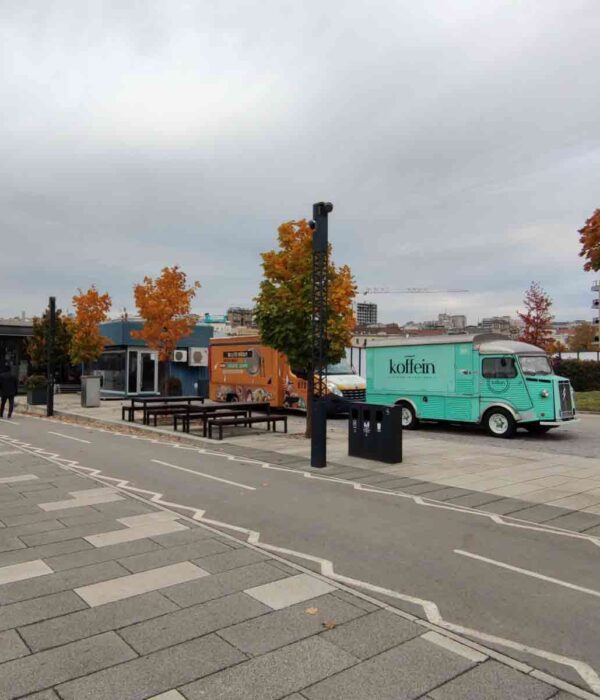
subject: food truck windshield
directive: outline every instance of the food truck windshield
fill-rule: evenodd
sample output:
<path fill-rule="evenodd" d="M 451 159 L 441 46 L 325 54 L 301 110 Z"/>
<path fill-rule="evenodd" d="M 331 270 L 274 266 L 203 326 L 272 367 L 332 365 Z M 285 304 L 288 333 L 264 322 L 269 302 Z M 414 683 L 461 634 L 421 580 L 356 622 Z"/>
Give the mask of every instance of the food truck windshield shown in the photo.
<path fill-rule="evenodd" d="M 519 358 L 523 374 L 528 376 L 541 375 L 551 375 L 553 372 L 547 357 L 544 355 L 520 355 Z"/>
<path fill-rule="evenodd" d="M 327 366 L 327 374 L 332 375 L 354 375 L 355 372 L 348 362 L 344 360 L 340 362 L 335 364 L 331 364 Z"/>

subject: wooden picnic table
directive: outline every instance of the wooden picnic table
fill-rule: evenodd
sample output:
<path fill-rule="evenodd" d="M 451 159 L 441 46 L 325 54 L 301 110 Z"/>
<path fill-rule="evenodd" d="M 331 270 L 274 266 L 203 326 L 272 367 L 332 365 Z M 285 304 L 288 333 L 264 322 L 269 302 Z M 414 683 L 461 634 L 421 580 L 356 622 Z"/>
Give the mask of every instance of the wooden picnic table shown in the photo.
<path fill-rule="evenodd" d="M 208 417 L 220 412 L 235 410 L 236 411 L 246 411 L 250 417 L 253 411 L 265 411 L 269 416 L 271 405 L 267 402 L 229 402 L 225 403 L 197 406 L 193 406 L 189 405 L 182 410 L 173 413 L 174 427 L 177 431 L 178 421 L 182 421 L 183 432 L 190 433 L 190 422 L 195 419 L 203 421 L 203 432 L 206 437 L 206 426 Z"/>
<path fill-rule="evenodd" d="M 122 407 L 122 420 L 125 420 L 125 414 L 128 413 L 128 421 L 132 423 L 135 419 L 135 411 L 142 411 L 144 416 L 144 423 L 146 423 L 146 408 L 150 405 L 174 405 L 189 406 L 193 403 L 204 404 L 204 398 L 199 396 L 189 395 L 187 396 L 160 396 L 142 397 L 138 396 L 130 398 L 130 406 L 126 405 Z"/>

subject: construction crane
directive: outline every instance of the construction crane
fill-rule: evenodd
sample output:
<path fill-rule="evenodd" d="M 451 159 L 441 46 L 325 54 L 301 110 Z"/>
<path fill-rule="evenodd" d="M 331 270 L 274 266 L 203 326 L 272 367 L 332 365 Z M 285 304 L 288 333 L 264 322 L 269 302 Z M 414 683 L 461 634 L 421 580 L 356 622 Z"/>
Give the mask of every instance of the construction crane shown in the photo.
<path fill-rule="evenodd" d="M 452 293 L 467 293 L 470 291 L 466 289 L 438 289 L 419 287 L 412 287 L 401 289 L 392 289 L 388 287 L 370 287 L 365 289 L 361 293 L 362 295 L 375 294 L 429 294 Z"/>

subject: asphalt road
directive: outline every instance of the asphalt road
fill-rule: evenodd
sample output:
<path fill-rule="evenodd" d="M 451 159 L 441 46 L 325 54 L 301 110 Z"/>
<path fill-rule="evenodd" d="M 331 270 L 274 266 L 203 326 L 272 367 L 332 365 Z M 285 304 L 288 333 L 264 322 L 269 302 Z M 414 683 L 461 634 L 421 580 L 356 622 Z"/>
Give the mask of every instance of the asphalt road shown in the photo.
<path fill-rule="evenodd" d="M 385 600 L 421 617 L 436 617 L 436 606 L 442 621 L 469 635 L 464 627 L 490 636 L 484 643 L 589 690 L 594 683 L 600 696 L 600 547 L 590 540 L 559 536 L 542 527 L 515 528 L 467 512 L 422 506 L 411 499 L 356 490 L 351 485 L 306 478 L 303 472 L 274 469 L 169 445 L 18 415 L 13 423 L 0 422 L 0 435 L 16 438 L 111 476 L 129 480 L 136 486 L 163 494 L 166 500 L 205 511 L 205 518 L 260 532 L 260 541 L 331 561 L 335 572 L 372 587 L 386 588 Z M 436 435 L 443 440 L 453 431 L 437 429 Z M 304 565 L 317 566 L 299 557 Z M 456 434 L 451 439 L 466 439 Z"/>

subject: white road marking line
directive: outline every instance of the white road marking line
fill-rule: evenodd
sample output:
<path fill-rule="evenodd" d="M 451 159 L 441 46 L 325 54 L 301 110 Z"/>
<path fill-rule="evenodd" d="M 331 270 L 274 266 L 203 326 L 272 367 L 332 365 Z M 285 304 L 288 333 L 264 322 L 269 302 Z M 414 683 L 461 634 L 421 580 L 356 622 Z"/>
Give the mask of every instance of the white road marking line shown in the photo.
<path fill-rule="evenodd" d="M 90 441 L 74 437 L 60 433 L 51 431 L 48 431 L 48 433 L 57 436 L 61 437 L 75 441 L 88 444 L 92 444 L 91 443 Z"/>
<path fill-rule="evenodd" d="M 4 484 L 17 483 L 34 480 L 37 480 L 39 477 L 33 474 L 24 474 L 22 475 L 17 475 L 4 477 L 0 478 L 0 484 Z M 4 453 L 0 453 L 0 457 L 1 455 Z"/>
<path fill-rule="evenodd" d="M 11 419 L 7 420 L 7 419 L 0 418 L 0 422 L 12 424 L 13 425 L 18 426 L 21 424 L 16 422 Z"/>
<path fill-rule="evenodd" d="M 218 477 L 169 463 L 160 460 L 152 459 L 151 461 L 158 464 L 179 470 L 199 476 L 224 483 L 241 488 L 254 491 L 257 488 L 243 484 Z"/>
<path fill-rule="evenodd" d="M 474 638 L 520 652 L 528 653 L 573 669 L 600 698 L 600 675 L 586 662 L 483 632 L 447 621 L 442 616 L 436 603 L 404 594 L 336 573 L 330 560 L 304 553 L 260 542 L 260 532 L 204 517 L 204 510 L 164 500 L 161 493 L 136 487 L 127 480 L 106 475 L 101 470 L 82 466 L 78 461 L 64 458 L 5 435 L 0 435 L 0 440 L 16 445 L 25 451 L 40 456 L 57 465 L 77 473 L 78 470 L 99 481 L 107 481 L 137 497 L 141 494 L 151 502 L 163 507 L 171 507 L 190 512 L 193 520 L 246 535 L 246 542 L 258 548 L 283 555 L 287 554 L 319 564 L 321 576 L 334 580 L 343 585 L 366 590 L 372 593 L 383 594 L 391 598 L 408 602 L 422 608 L 428 622 L 451 633 Z M 600 547 L 600 538 L 593 537 L 554 528 L 545 530 L 516 522 L 507 522 L 500 516 L 493 516 L 492 520 L 500 524 L 587 540 Z M 579 687 L 555 677 L 554 684 L 577 697 L 588 699 L 590 695 Z M 464 507 L 449 507 L 447 509 L 489 517 L 491 514 Z M 415 503 L 443 508 L 443 502 L 424 503 L 422 497 L 412 497 Z M 93 429 L 114 434 L 113 431 L 100 428 Z M 544 674 L 550 683 L 554 676 Z M 408 498 L 409 494 L 396 494 Z M 496 658 L 493 650 L 487 650 Z M 117 433 L 121 436 L 128 437 L 130 435 Z M 371 601 L 381 604 L 376 598 Z M 508 657 L 513 664 L 518 663 Z"/>
<path fill-rule="evenodd" d="M 600 598 L 600 591 L 595 590 L 573 584 L 566 581 L 547 576 L 539 573 L 502 562 L 489 558 L 458 549 L 454 549 L 454 553 L 464 556 L 490 564 L 535 578 L 559 585 L 580 592 Z"/>

